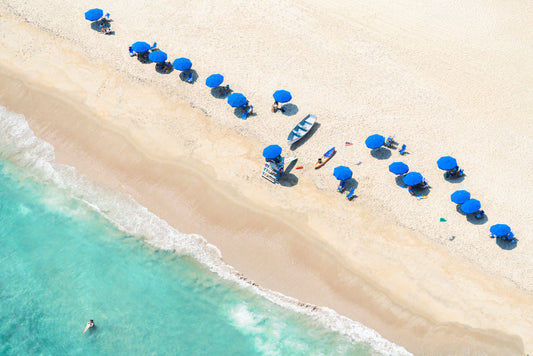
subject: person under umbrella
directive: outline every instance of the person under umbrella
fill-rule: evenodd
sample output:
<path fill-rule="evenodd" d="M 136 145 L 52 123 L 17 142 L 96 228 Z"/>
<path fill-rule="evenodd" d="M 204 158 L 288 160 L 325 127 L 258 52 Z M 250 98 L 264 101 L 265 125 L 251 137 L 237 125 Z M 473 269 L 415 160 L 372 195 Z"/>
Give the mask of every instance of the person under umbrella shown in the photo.
<path fill-rule="evenodd" d="M 389 165 L 389 171 L 394 174 L 397 175 L 402 175 L 408 173 L 409 169 L 408 165 L 402 162 L 395 162 Z"/>
<path fill-rule="evenodd" d="M 338 186 L 337 190 L 342 193 L 344 191 L 346 182 L 348 179 L 352 178 L 353 174 L 352 170 L 348 167 L 344 166 L 339 166 L 334 169 L 333 173 L 334 177 L 338 179 L 340 182 L 339 186 Z"/>
<path fill-rule="evenodd" d="M 447 178 L 457 178 L 463 175 L 463 170 L 459 168 L 456 159 L 450 156 L 443 156 L 437 161 L 437 165 L 439 169 L 446 171 L 445 176 Z"/>
<path fill-rule="evenodd" d="M 149 60 L 156 63 L 156 70 L 166 73 L 170 72 L 172 68 L 172 66 L 170 62 L 166 62 L 167 56 L 165 52 L 158 50 L 149 53 Z"/>
<path fill-rule="evenodd" d="M 243 94 L 239 93 L 232 93 L 232 94 L 228 96 L 227 101 L 230 106 L 235 108 L 242 107 L 248 107 L 249 103 L 245 96 Z"/>
<path fill-rule="evenodd" d="M 376 134 L 370 136 L 365 140 L 365 144 L 368 148 L 372 149 L 376 149 L 384 145 L 385 141 L 385 139 L 382 135 Z"/>
<path fill-rule="evenodd" d="M 284 109 L 279 107 L 279 103 L 285 103 L 289 102 L 292 98 L 292 96 L 290 92 L 285 90 L 277 90 L 273 95 L 275 101 L 272 107 L 272 112 L 276 113 L 279 110 L 283 112 L 285 111 Z"/>
<path fill-rule="evenodd" d="M 471 199 L 471 195 L 468 191 L 464 190 L 458 190 L 451 194 L 451 201 L 454 203 L 458 204 L 462 204 Z"/>

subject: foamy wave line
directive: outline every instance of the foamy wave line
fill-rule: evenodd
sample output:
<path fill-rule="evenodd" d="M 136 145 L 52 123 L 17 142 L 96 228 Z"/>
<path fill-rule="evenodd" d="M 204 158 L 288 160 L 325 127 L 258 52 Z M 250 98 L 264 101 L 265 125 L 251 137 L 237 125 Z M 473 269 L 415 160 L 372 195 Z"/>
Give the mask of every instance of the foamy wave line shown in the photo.
<path fill-rule="evenodd" d="M 221 277 L 253 289 L 258 294 L 283 307 L 314 318 L 330 329 L 348 336 L 358 343 L 367 343 L 377 353 L 388 355 L 411 355 L 404 348 L 388 341 L 376 332 L 360 323 L 338 314 L 330 308 L 310 305 L 277 292 L 269 290 L 249 281 L 233 267 L 225 263 L 217 247 L 208 243 L 201 235 L 180 233 L 166 222 L 135 201 L 131 196 L 94 184 L 71 167 L 55 163 L 54 146 L 36 137 L 28 125 L 23 115 L 10 112 L 4 107 L 0 106 L 0 156 L 23 168 L 26 175 L 40 182 L 49 183 L 63 191 L 65 195 L 83 202 L 90 208 L 96 211 L 125 233 L 141 237 L 157 248 L 175 251 L 177 254 L 191 256 Z"/>

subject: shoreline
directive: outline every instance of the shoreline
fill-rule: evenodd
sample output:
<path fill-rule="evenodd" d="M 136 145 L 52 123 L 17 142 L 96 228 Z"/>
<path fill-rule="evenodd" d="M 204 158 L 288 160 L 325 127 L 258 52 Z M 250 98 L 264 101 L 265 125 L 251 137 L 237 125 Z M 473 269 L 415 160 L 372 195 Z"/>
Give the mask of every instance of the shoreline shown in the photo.
<path fill-rule="evenodd" d="M 61 114 L 52 122 L 49 115 L 39 119 L 27 113 L 27 119 L 38 136 L 53 144 L 56 149 L 58 160 L 73 166 L 90 178 L 132 195 L 135 199 L 181 231 L 199 233 L 222 250 L 224 260 L 261 285 L 305 301 L 307 296 L 315 299 L 312 303 L 332 307 L 339 312 L 376 330 L 386 338 L 411 350 L 422 352 L 420 339 L 445 353 L 453 351 L 450 340 L 465 342 L 465 333 L 472 335 L 471 344 L 478 340 L 480 349 L 486 346 L 491 353 L 503 344 L 515 345 L 514 354 L 520 347 L 516 337 L 506 337 L 499 332 L 471 330 L 456 323 L 440 323 L 421 317 L 422 311 L 444 320 L 475 320 L 481 314 L 458 315 L 477 303 L 468 300 L 464 307 L 450 305 L 446 307 L 434 299 L 429 305 L 412 309 L 414 304 L 428 302 L 428 297 L 440 288 L 434 284 L 445 282 L 442 292 L 448 286 L 465 286 L 481 300 L 490 301 L 494 290 L 499 290 L 498 299 L 514 305 L 528 305 L 529 293 L 511 295 L 515 287 L 493 276 L 489 277 L 467 261 L 459 261 L 456 256 L 446 256 L 446 247 L 423 241 L 423 236 L 388 222 L 386 211 L 380 219 L 362 208 L 342 206 L 333 200 L 339 195 L 324 192 L 331 184 L 321 180 L 313 182 L 303 172 L 299 184 L 291 190 L 277 186 L 261 187 L 247 180 L 260 180 L 257 171 L 261 164 L 257 159 L 260 143 L 249 144 L 245 127 L 236 135 L 227 130 L 225 140 L 238 143 L 245 168 L 253 171 L 244 177 L 220 171 L 221 164 L 227 157 L 214 158 L 211 162 L 212 166 L 201 163 L 209 156 L 206 148 L 193 142 L 182 141 L 183 155 L 172 152 L 177 146 L 162 147 L 171 137 L 160 136 L 161 130 L 154 130 L 145 137 L 139 137 L 145 127 L 132 127 L 127 121 L 113 122 L 108 120 L 119 119 L 111 107 L 113 98 L 103 102 L 90 97 L 85 102 L 78 100 L 83 91 L 71 93 L 67 82 L 60 79 L 56 94 L 82 110 L 91 112 L 95 109 L 93 118 L 85 118 L 85 128 L 73 133 L 72 118 Z M 346 239 L 346 230 L 332 231 L 314 209 L 306 216 L 306 209 L 296 207 L 295 212 L 281 211 L 291 224 L 303 217 L 299 227 L 307 232 L 307 238 L 285 226 L 281 228 L 276 224 L 261 224 L 264 211 L 269 212 L 269 220 L 286 201 L 303 195 L 304 203 L 323 205 L 345 215 L 333 222 L 348 225 L 343 219 L 348 216 L 361 226 L 355 227 L 352 233 L 370 236 L 376 240 L 376 246 L 360 247 L 369 256 L 351 255 L 352 249 L 347 250 L 345 256 L 339 253 L 339 243 Z M 428 267 L 427 275 L 437 276 L 434 282 L 427 282 L 428 294 L 413 296 L 414 289 L 402 285 L 410 276 L 394 269 L 405 266 L 389 259 L 418 257 L 425 249 L 440 262 L 434 269 L 422 261 L 413 261 L 410 267 Z M 234 195 L 233 200 L 224 197 L 226 203 L 235 208 L 235 199 L 246 202 L 255 196 L 257 218 L 247 217 L 246 224 L 233 226 L 230 232 L 224 230 L 228 221 L 236 222 L 234 216 L 222 217 L 206 208 L 222 195 Z M 183 130 L 198 137 L 205 132 L 214 136 L 212 125 L 221 130 L 220 124 L 209 123 L 214 117 L 204 117 L 196 110 L 187 110 L 188 104 L 180 103 L 167 109 L 168 101 L 161 100 L 159 112 L 180 113 L 191 116 L 198 128 L 191 126 Z M 192 177 L 185 188 L 194 187 L 190 195 L 183 197 L 176 193 L 184 188 L 171 178 L 169 172 L 181 173 L 194 157 L 194 163 L 186 175 Z M 102 151 L 82 139 L 106 132 L 106 137 L 95 141 L 109 148 L 111 143 L 118 142 L 119 157 Z M 17 77 L 34 76 L 30 82 L 51 93 L 49 77 L 35 81 L 35 73 L 24 73 L 12 67 Z M 263 226 L 252 234 L 258 238 L 244 249 L 239 245 L 249 233 L 246 226 Z M 266 252 L 265 245 L 272 249 L 271 254 L 264 256 L 264 263 L 257 267 L 257 257 L 247 254 L 242 250 Z M 144 174 L 140 162 L 162 165 L 152 174 Z M 195 170 L 207 171 L 212 183 L 203 182 L 193 174 Z M 28 101 L 13 105 L 13 111 L 26 114 L 28 110 Z M 287 269 L 271 262 L 275 257 L 298 276 L 290 278 L 284 274 Z M 273 202 L 268 200 L 268 195 L 283 191 L 288 197 Z M 91 62 L 63 70 L 71 76 L 80 68 L 90 68 Z M 116 90 L 128 82 L 108 79 L 110 86 Z M 177 205 L 194 206 L 194 212 L 175 211 Z M 130 153 L 133 165 L 125 167 L 120 161 Z M 327 287 L 323 295 L 317 295 L 313 283 Z M 472 276 L 460 275 L 461 267 L 472 268 Z M 146 149 L 156 137 L 162 139 L 155 149 Z M 302 276 L 312 279 L 311 286 L 301 285 Z M 173 204 L 174 199 L 185 201 L 193 199 L 193 203 Z M 202 216 L 201 221 L 192 221 L 193 212 Z M 476 288 L 468 285 L 477 279 L 481 280 Z M 494 312 L 495 306 L 491 306 L 493 317 L 506 311 Z M 328 238 L 340 237 L 329 246 Z M 392 245 L 383 252 L 383 242 Z M 366 238 L 353 236 L 356 241 L 362 242 Z M 287 246 L 290 253 L 279 256 Z M 115 131 L 124 129 L 120 136 L 110 132 Z M 457 280 L 443 281 L 457 274 Z M 453 262 L 458 266 L 448 267 L 446 262 Z M 446 269 L 446 275 L 440 276 L 441 268 Z M 394 251 L 395 247 L 413 251 Z M 71 81 L 79 84 L 79 78 L 73 77 Z M 277 236 L 276 240 L 266 239 L 270 235 Z M 131 145 L 140 151 L 134 155 Z M 494 333 L 503 338 L 494 341 Z M 295 259 L 301 261 L 297 266 L 292 265 Z M 96 172 L 92 171 L 94 166 L 102 167 Z M 328 259 L 332 267 L 323 265 Z M 482 317 L 490 320 L 490 312 Z M 429 323 L 434 326 L 423 332 Z M 102 70 L 97 64 L 92 70 Z M 316 264 L 316 258 L 321 259 L 320 266 Z M 206 228 L 205 221 L 214 225 Z M 465 277 L 469 283 L 459 282 Z M 243 181 L 247 186 L 240 191 Z M 380 301 L 370 303 L 364 299 Z M 9 87 L 16 94 L 21 92 Z M 354 296 L 353 289 L 360 291 Z M 416 286 L 418 278 L 411 283 Z M 279 277 L 288 278 L 280 282 Z M 479 324 L 490 325 L 479 320 Z M 444 328 L 444 335 L 438 334 Z"/>

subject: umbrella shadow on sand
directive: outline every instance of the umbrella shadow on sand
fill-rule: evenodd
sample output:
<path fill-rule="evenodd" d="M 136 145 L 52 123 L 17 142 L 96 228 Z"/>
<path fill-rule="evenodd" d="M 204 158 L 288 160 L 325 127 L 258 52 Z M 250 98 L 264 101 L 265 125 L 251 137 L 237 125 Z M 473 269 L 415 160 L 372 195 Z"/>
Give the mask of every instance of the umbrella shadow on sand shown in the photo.
<path fill-rule="evenodd" d="M 320 123 L 315 123 L 313 126 L 305 136 L 295 143 L 291 145 L 290 150 L 293 151 L 297 149 L 309 140 L 314 134 L 321 125 Z"/>
<path fill-rule="evenodd" d="M 395 179 L 396 183 L 399 187 L 403 187 L 402 188 L 406 186 L 404 182 L 403 181 L 403 177 L 406 175 L 404 174 L 402 175 L 397 175 Z"/>
<path fill-rule="evenodd" d="M 189 69 L 189 70 L 182 71 L 179 76 L 182 81 L 186 82 L 189 75 L 192 74 L 192 79 L 190 83 L 192 84 L 195 83 L 199 76 L 198 76 L 197 72 L 193 69 Z"/>
<path fill-rule="evenodd" d="M 282 186 L 287 187 L 291 187 L 297 184 L 298 184 L 298 177 L 291 173 L 290 173 L 296 164 L 297 160 L 294 160 L 288 164 L 285 171 L 278 181 Z"/>
<path fill-rule="evenodd" d="M 211 88 L 211 95 L 216 98 L 219 99 L 224 99 L 228 97 L 230 95 L 232 91 L 231 90 L 229 91 L 224 88 L 226 87 L 218 86 L 217 87 Z"/>
<path fill-rule="evenodd" d="M 478 219 L 475 217 L 476 213 L 471 213 L 473 214 L 466 214 L 467 216 L 467 221 L 475 225 L 481 225 L 485 224 L 488 220 L 488 218 L 486 214 L 480 219 Z"/>
<path fill-rule="evenodd" d="M 380 148 L 372 149 L 371 152 L 372 157 L 376 158 L 377 159 L 382 160 L 390 158 L 392 154 L 390 150 L 384 147 L 378 147 Z"/>
<path fill-rule="evenodd" d="M 446 173 L 444 173 L 443 176 L 446 181 L 450 183 L 455 184 L 463 182 L 465 178 L 466 174 L 464 174 L 459 177 L 454 178 L 452 177 L 448 177 L 447 178 Z"/>
<path fill-rule="evenodd" d="M 281 106 L 280 110 L 282 113 L 283 114 L 287 116 L 292 116 L 298 113 L 299 110 L 297 106 L 291 103 L 287 103 L 289 104 L 283 104 L 285 105 Z"/>
<path fill-rule="evenodd" d="M 502 249 L 507 250 L 511 250 L 517 247 L 517 242 L 512 243 L 512 242 L 502 238 L 495 238 L 496 240 L 496 244 Z"/>
<path fill-rule="evenodd" d="M 256 116 L 257 114 L 254 112 L 253 111 L 250 115 L 249 113 L 246 118 L 243 118 L 242 115 L 246 112 L 247 112 L 249 107 L 247 106 L 243 107 L 236 107 L 234 110 L 234 115 L 239 118 L 244 120 L 245 119 Z"/>
<path fill-rule="evenodd" d="M 111 27 L 110 23 L 114 21 L 111 19 L 109 20 L 99 20 L 91 22 L 91 26 L 90 24 L 91 29 L 97 32 L 101 33 L 101 27 L 103 24 L 103 27 L 109 28 Z M 112 30 L 106 35 L 113 35 L 116 33 L 114 32 L 116 31 Z"/>

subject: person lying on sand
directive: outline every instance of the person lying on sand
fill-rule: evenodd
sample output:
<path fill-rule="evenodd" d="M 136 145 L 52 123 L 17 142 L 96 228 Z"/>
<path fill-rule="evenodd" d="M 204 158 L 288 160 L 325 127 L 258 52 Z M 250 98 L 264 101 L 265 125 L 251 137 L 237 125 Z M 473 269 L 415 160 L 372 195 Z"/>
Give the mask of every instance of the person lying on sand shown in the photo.
<path fill-rule="evenodd" d="M 84 333 L 88 331 L 89 329 L 94 327 L 94 323 L 92 319 L 87 323 L 85 330 L 84 329 Z"/>
<path fill-rule="evenodd" d="M 275 113 L 279 110 L 279 104 L 276 100 L 272 106 L 272 112 Z"/>

